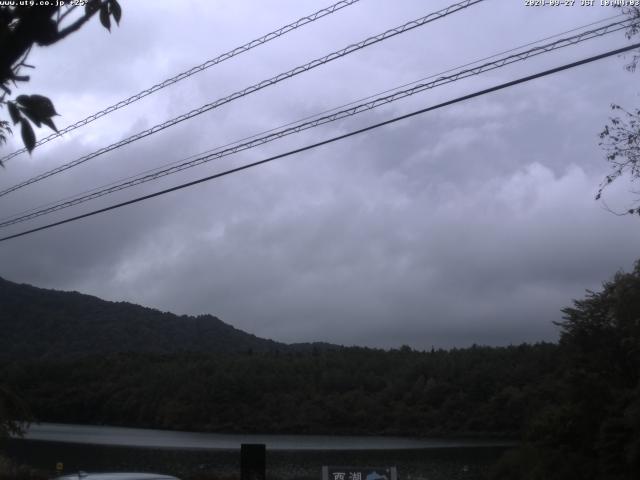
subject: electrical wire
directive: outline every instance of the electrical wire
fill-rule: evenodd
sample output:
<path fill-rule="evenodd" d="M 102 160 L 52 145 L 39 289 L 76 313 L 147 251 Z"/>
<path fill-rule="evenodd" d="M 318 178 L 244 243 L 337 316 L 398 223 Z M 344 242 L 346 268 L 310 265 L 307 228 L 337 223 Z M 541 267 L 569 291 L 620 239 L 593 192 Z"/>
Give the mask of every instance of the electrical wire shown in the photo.
<path fill-rule="evenodd" d="M 271 78 L 260 82 L 251 86 L 162 123 L 72 161 L 0 191 L 0 197 L 69 169 L 86 162 L 98 156 L 124 146 L 216 108 L 230 102 L 295 76 L 372 45 L 422 26 L 486 0 L 464 0 L 432 13 L 351 45 Z"/>
<path fill-rule="evenodd" d="M 361 0 L 342 0 L 334 4 L 299 19 L 280 28 L 198 65 L 154 85 L 70 125 L 37 141 L 34 148 L 39 146 L 83 126 L 169 86 L 203 71 L 209 68 L 266 43 L 290 32 L 360 1 Z M 4 163 L 20 154 L 29 151 L 25 148 L 21 148 L 1 158 L 0 164 Z"/>
<path fill-rule="evenodd" d="M 312 128 L 352 116 L 430 89 L 493 70 L 549 52 L 619 31 L 625 28 L 630 20 L 616 22 L 569 37 L 495 60 L 469 69 L 465 69 L 449 76 L 442 76 L 431 82 L 419 84 L 411 88 L 398 91 L 390 95 L 379 97 L 365 103 L 286 128 L 268 134 L 227 148 L 221 147 L 214 152 L 188 157 L 193 159 L 144 175 L 140 174 L 120 183 L 115 182 L 101 189 L 96 189 L 38 209 L 0 221 L 0 229 L 5 227 L 26 221 L 89 201 L 112 193 L 139 185 L 233 154 Z"/>
<path fill-rule="evenodd" d="M 140 202 L 228 175 L 309 150 L 357 135 L 431 111 L 468 100 L 513 86 L 586 64 L 635 49 L 640 47 L 640 42 L 631 45 L 610 51 L 524 77 L 504 83 L 425 108 L 359 129 L 312 144 L 234 168 L 212 175 L 139 197 L 79 215 L 42 226 L 0 238 L 0 242 L 2 242 L 61 225 Z"/>

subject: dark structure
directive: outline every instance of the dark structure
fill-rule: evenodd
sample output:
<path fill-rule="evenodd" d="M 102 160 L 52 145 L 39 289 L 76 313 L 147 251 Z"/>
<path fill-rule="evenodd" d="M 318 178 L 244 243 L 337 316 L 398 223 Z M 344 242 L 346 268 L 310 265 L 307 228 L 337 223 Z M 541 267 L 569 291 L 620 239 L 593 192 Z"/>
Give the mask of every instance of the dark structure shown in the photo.
<path fill-rule="evenodd" d="M 265 444 L 241 444 L 241 480 L 265 480 L 266 476 L 266 448 Z"/>

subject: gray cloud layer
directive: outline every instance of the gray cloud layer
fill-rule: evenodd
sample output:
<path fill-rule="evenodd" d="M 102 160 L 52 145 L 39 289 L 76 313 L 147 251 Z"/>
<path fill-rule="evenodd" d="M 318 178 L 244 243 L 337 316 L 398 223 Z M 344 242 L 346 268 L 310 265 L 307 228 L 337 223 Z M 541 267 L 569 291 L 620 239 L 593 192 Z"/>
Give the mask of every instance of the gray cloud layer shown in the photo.
<path fill-rule="evenodd" d="M 638 220 L 613 216 L 592 198 L 607 167 L 597 141 L 611 102 L 637 105 L 634 76 L 623 72 L 624 60 L 615 58 L 465 103 L 188 190 L 0 245 L 1 276 L 46 287 L 78 290 L 114 300 L 125 300 L 179 313 L 211 313 L 242 329 L 282 341 L 326 341 L 387 347 L 408 344 L 418 348 L 554 340 L 560 309 L 622 268 L 628 269 L 638 256 Z M 95 160 L 66 174 L 0 199 L 0 214 L 6 215 L 111 181 L 475 59 L 616 13 L 604 8 L 529 9 L 516 2 L 491 0 L 468 11 L 328 65 Z M 63 114 L 61 126 L 322 6 L 324 2 L 126 2 L 122 25 L 109 35 L 95 22 L 62 44 L 35 52 L 32 60 L 39 68 L 25 91 L 49 94 Z M 164 91 L 26 156 L 9 162 L 0 182 L 9 185 L 260 80 L 402 22 L 445 6 L 447 2 L 392 2 L 364 0 L 360 4 Z M 94 208 L 309 143 L 500 82 L 626 43 L 622 34 L 435 90 L 414 99 L 291 138 L 88 205 Z M 607 195 L 609 204 L 622 209 L 631 198 L 622 183 Z"/>

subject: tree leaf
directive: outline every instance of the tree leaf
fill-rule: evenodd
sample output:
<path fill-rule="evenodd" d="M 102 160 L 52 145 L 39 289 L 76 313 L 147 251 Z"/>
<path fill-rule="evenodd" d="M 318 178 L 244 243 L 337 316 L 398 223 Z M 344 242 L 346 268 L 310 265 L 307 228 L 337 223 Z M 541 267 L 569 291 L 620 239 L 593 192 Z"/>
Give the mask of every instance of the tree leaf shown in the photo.
<path fill-rule="evenodd" d="M 50 45 L 58 41 L 58 29 L 57 22 L 51 18 L 41 18 L 37 24 L 37 28 L 33 30 L 32 37 L 37 45 L 44 46 Z"/>
<path fill-rule="evenodd" d="M 42 119 L 31 109 L 27 107 L 21 107 L 20 109 L 22 113 L 38 127 L 42 126 L 41 125 Z"/>
<path fill-rule="evenodd" d="M 21 95 L 15 100 L 19 103 L 18 114 L 22 113 L 38 127 L 40 127 L 42 123 L 49 126 L 53 124 L 51 117 L 58 115 L 53 104 L 50 99 L 44 96 L 43 95 L 32 95 Z M 12 118 L 16 122 L 16 117 L 12 114 Z M 55 127 L 52 127 L 55 131 Z"/>
<path fill-rule="evenodd" d="M 118 25 L 119 25 L 120 19 L 121 19 L 122 11 L 120 6 L 117 0 L 110 0 L 110 10 L 113 17 Z"/>
<path fill-rule="evenodd" d="M 8 110 L 11 118 L 14 124 L 18 123 L 20 121 L 21 117 L 20 111 L 14 102 L 7 102 Z"/>
<path fill-rule="evenodd" d="M 85 5 L 85 15 L 88 16 L 93 15 L 100 7 L 100 0 L 89 0 Z"/>
<path fill-rule="evenodd" d="M 47 118 L 42 120 L 42 123 L 50 128 L 55 131 L 58 132 L 58 131 L 54 123 L 50 118 Z"/>
<path fill-rule="evenodd" d="M 26 148 L 31 153 L 35 147 L 36 140 L 35 135 L 31 126 L 29 122 L 25 119 L 21 119 L 21 135 Z"/>
<path fill-rule="evenodd" d="M 35 94 L 30 96 L 28 102 L 26 106 L 36 114 L 40 119 L 49 118 L 58 115 L 53 104 L 50 99 L 44 96 Z"/>
<path fill-rule="evenodd" d="M 50 117 L 58 115 L 53 104 L 49 98 L 41 95 L 31 95 L 32 101 L 37 103 L 39 108 L 44 116 Z"/>
<path fill-rule="evenodd" d="M 101 6 L 99 15 L 100 19 L 100 21 L 105 28 L 110 31 L 110 23 L 109 12 L 108 3 L 107 5 L 106 3 Z"/>

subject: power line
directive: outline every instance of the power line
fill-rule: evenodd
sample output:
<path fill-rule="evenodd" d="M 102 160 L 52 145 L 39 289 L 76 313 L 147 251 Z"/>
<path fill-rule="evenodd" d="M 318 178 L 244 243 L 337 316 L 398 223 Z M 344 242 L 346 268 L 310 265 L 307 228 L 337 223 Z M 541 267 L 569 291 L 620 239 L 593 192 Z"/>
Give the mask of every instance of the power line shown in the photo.
<path fill-rule="evenodd" d="M 615 55 L 640 47 L 640 42 L 632 45 L 614 50 L 578 61 L 504 83 L 425 108 L 378 123 L 315 143 L 264 159 L 199 179 L 113 205 L 42 226 L 0 238 L 0 242 L 9 240 L 68 223 L 109 211 L 156 197 L 192 186 L 257 166 L 341 140 L 428 112 L 513 86 L 589 63 Z"/>
<path fill-rule="evenodd" d="M 366 39 L 280 74 L 210 103 L 157 125 L 103 148 L 10 187 L 0 191 L 0 197 L 86 162 L 98 156 L 153 134 L 242 97 L 300 74 L 359 50 L 422 26 L 486 0 L 464 0 L 443 9 Z"/>
<path fill-rule="evenodd" d="M 456 70 L 474 65 L 479 63 L 505 54 L 514 52 L 523 48 L 570 33 L 595 25 L 621 17 L 628 17 L 624 14 L 618 14 L 571 29 L 549 36 L 506 50 L 491 55 L 465 64 L 450 68 L 450 69 L 415 80 L 396 87 L 372 94 L 332 108 L 302 118 L 288 123 L 232 142 L 217 148 L 222 148 L 285 127 L 335 111 L 375 97 L 401 89 L 435 77 L 447 74 Z M 175 164 L 183 160 L 179 160 L 157 167 L 156 169 Z M 207 153 L 215 149 L 211 149 L 201 153 Z M 627 21 L 632 24 L 632 19 Z"/>
<path fill-rule="evenodd" d="M 114 182 L 103 188 L 99 188 L 41 208 L 0 220 L 0 229 L 67 208 L 166 176 L 233 154 L 306 130 L 358 114 L 430 89 L 493 70 L 546 53 L 624 29 L 630 20 L 613 23 L 514 54 L 468 69 L 462 70 L 454 74 L 440 77 L 433 81 L 417 85 L 411 88 L 399 91 L 319 118 L 275 131 L 264 136 L 253 139 L 227 148 L 221 147 L 213 153 L 200 154 L 191 160 L 150 173 L 134 176 L 121 183 Z"/>
<path fill-rule="evenodd" d="M 222 149 L 275 131 L 311 119 L 348 107 L 367 100 L 373 99 L 381 95 L 399 90 L 436 77 L 498 57 L 505 54 L 515 52 L 523 48 L 527 47 L 580 30 L 618 18 L 627 16 L 623 14 L 617 14 L 577 27 L 526 43 L 459 66 L 406 83 L 399 86 L 384 90 L 314 114 L 256 133 L 181 159 L 172 161 L 114 181 L 100 186 L 95 187 L 61 199 L 27 209 L 2 218 L 0 222 L 7 220 L 76 198 L 86 194 L 93 193 L 105 188 L 166 168 Z"/>
<path fill-rule="evenodd" d="M 35 147 L 39 146 L 98 119 L 167 87 L 245 52 L 264 44 L 301 27 L 356 3 L 361 0 L 342 0 L 330 6 L 303 17 L 293 22 L 247 43 L 191 68 L 112 105 L 37 141 Z M 27 148 L 22 148 L 0 158 L 0 163 L 4 163 L 22 153 L 27 152 Z"/>
<path fill-rule="evenodd" d="M 18 217 L 69 201 L 116 185 L 166 168 L 222 149 L 275 131 L 290 126 L 330 113 L 385 94 L 399 90 L 436 77 L 498 57 L 505 54 L 515 52 L 524 48 L 599 24 L 626 16 L 625 14 L 617 14 L 577 27 L 526 43 L 459 66 L 406 83 L 399 86 L 372 94 L 352 101 L 284 124 L 216 147 L 181 159 L 172 161 L 114 181 L 66 197 L 30 208 L 2 218 L 0 222 L 16 219 Z"/>

